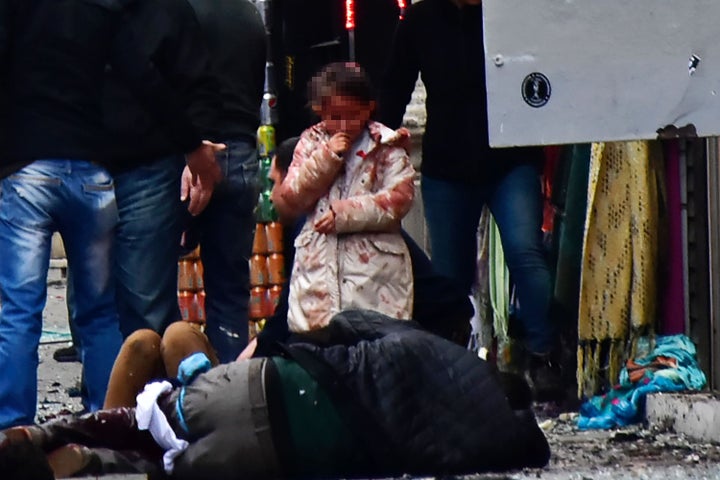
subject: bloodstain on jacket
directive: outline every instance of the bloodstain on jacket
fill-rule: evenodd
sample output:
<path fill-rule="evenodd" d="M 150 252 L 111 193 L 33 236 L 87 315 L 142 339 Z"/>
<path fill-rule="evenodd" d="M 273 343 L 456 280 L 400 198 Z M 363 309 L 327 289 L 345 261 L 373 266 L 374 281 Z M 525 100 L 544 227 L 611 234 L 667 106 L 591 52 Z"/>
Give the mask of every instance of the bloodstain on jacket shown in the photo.
<path fill-rule="evenodd" d="M 330 137 L 322 122 L 309 128 L 301 136 L 286 178 L 279 187 L 278 194 L 299 212 L 307 215 L 307 220 L 295 242 L 296 253 L 290 283 L 288 322 L 291 331 L 308 331 L 325 326 L 336 313 L 349 308 L 358 308 L 374 310 L 394 318 L 410 319 L 413 300 L 413 276 L 408 250 L 400 235 L 401 220 L 411 208 L 414 197 L 415 171 L 410 162 L 406 147 L 409 142 L 409 133 L 404 129 L 394 131 L 376 122 L 369 122 L 367 130 L 370 144 L 359 165 L 352 173 L 345 172 L 345 161 L 327 147 Z M 315 231 L 314 225 L 330 208 L 335 212 L 335 233 L 323 234 Z"/>

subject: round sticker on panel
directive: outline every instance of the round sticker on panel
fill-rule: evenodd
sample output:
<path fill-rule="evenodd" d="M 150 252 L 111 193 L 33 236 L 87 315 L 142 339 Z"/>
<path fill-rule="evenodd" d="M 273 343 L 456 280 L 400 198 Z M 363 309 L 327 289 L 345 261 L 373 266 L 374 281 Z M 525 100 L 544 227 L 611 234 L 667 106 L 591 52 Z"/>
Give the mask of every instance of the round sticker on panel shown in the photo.
<path fill-rule="evenodd" d="M 546 76 L 538 72 L 533 72 L 525 77 L 522 84 L 522 94 L 525 102 L 532 107 L 537 108 L 541 107 L 547 104 L 551 95 L 551 86 L 549 81 Z"/>

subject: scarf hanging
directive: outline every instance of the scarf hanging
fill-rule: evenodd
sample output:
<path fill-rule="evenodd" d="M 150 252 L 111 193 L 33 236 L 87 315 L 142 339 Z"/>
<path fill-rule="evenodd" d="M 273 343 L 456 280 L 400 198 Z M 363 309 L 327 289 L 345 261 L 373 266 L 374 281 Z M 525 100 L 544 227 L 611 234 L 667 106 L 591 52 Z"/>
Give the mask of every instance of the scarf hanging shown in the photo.
<path fill-rule="evenodd" d="M 584 235 L 578 323 L 578 395 L 592 395 L 599 389 L 601 376 L 608 385 L 616 384 L 624 359 L 634 356 L 634 346 L 638 337 L 652 331 L 656 319 L 659 209 L 659 194 L 658 183 L 662 167 L 661 156 L 655 152 L 654 144 L 642 141 L 617 143 L 597 143 L 592 145 L 588 188 L 586 220 Z"/>

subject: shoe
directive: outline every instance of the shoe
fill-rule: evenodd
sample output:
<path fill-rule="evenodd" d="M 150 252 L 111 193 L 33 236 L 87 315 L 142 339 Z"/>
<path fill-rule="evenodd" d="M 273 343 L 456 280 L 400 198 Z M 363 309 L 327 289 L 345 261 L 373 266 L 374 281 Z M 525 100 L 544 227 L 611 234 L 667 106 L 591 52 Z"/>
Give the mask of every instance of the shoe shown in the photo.
<path fill-rule="evenodd" d="M 70 346 L 57 349 L 53 354 L 54 360 L 58 362 L 80 362 L 79 353 L 77 349 L 74 345 L 70 345 Z"/>
<path fill-rule="evenodd" d="M 74 444 L 68 444 L 53 451 L 47 455 L 47 460 L 56 478 L 67 478 L 89 473 L 95 456 L 91 450 L 85 446 Z"/>
<path fill-rule="evenodd" d="M 526 366 L 524 374 L 525 378 L 529 385 L 533 395 L 533 399 L 537 402 L 559 401 L 563 399 L 565 395 L 560 365 L 555 362 L 550 354 L 540 355 L 541 354 L 527 353 Z"/>
<path fill-rule="evenodd" d="M 10 445 L 15 445 L 25 443 L 30 443 L 38 447 L 43 447 L 45 436 L 42 430 L 36 426 L 16 426 L 0 431 L 0 449 L 4 448 Z"/>
<path fill-rule="evenodd" d="M 0 449 L 4 449 L 11 445 L 14 445 L 27 442 L 31 443 L 31 436 L 25 427 L 13 427 L 8 429 L 7 429 L 0 432 Z"/>
<path fill-rule="evenodd" d="M 17 427 L 0 432 L 0 471 L 3 479 L 22 480 L 51 480 L 55 478 L 44 453 L 41 448 L 33 443 L 31 433 L 23 427 Z"/>

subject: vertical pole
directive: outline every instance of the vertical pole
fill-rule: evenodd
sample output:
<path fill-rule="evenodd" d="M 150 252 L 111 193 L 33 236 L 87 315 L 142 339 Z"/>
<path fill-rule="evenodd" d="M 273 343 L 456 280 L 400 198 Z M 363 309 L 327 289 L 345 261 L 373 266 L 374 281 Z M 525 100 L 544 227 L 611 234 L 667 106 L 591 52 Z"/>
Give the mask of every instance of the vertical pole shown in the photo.
<path fill-rule="evenodd" d="M 275 86 L 275 70 L 273 61 L 272 42 L 273 19 L 272 14 L 272 0 L 256 0 L 255 4 L 262 18 L 265 28 L 266 36 L 267 52 L 265 70 L 265 75 L 264 92 L 261 107 L 261 125 L 275 125 L 278 123 L 277 112 L 277 98 Z"/>
<path fill-rule="evenodd" d="M 270 283 L 268 264 L 272 253 L 268 251 L 267 230 L 275 231 L 277 215 L 270 199 L 272 185 L 268 176 L 276 144 L 275 126 L 278 122 L 277 113 L 277 99 L 275 87 L 275 73 L 273 61 L 272 42 L 273 21 L 272 14 L 272 0 L 255 0 L 255 5 L 261 15 L 265 30 L 267 50 L 265 66 L 265 77 L 263 95 L 260 110 L 260 125 L 257 131 L 258 175 L 257 182 L 259 189 L 258 202 L 255 208 L 256 223 L 253 241 L 253 252 L 249 261 L 250 273 L 250 299 L 248 309 L 250 321 L 248 325 L 249 339 L 253 339 L 264 326 L 265 320 L 274 312 L 276 295 L 274 297 L 271 292 L 276 290 Z M 279 253 L 275 252 L 275 261 Z"/>
<path fill-rule="evenodd" d="M 345 28 L 348 33 L 349 60 L 354 62 L 356 58 L 355 45 L 355 0 L 345 0 Z"/>
<path fill-rule="evenodd" d="M 682 138 L 678 140 L 679 152 L 679 157 L 678 166 L 679 170 L 681 217 L 680 221 L 681 231 L 683 286 L 684 318 L 684 334 L 690 335 L 690 312 L 689 278 L 688 227 L 688 177 L 687 173 L 688 159 L 688 154 L 687 141 Z"/>
<path fill-rule="evenodd" d="M 708 264 L 710 321 L 709 329 L 710 341 L 710 372 L 708 372 L 708 381 L 711 388 L 716 389 L 720 386 L 720 338 L 718 338 L 718 328 L 720 324 L 720 183 L 720 143 L 716 137 L 707 139 L 707 200 L 708 206 L 707 210 L 708 220 L 708 252 L 709 260 Z"/>

